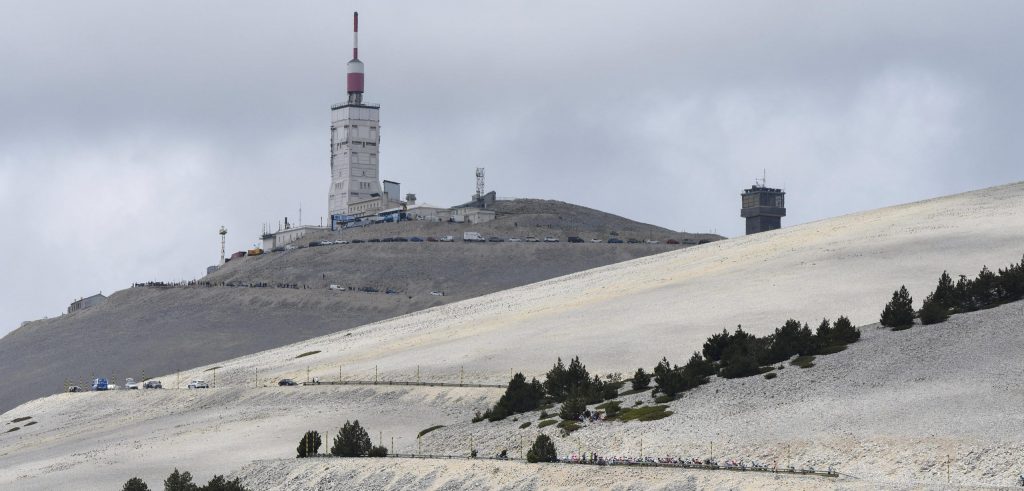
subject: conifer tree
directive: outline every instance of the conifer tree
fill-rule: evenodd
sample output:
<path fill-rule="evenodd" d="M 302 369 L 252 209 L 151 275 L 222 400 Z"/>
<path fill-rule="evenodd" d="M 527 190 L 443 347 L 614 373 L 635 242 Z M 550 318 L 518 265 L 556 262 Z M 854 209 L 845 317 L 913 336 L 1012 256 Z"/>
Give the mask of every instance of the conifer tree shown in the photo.
<path fill-rule="evenodd" d="M 898 290 L 894 292 L 891 301 L 887 304 L 883 310 L 880 321 L 881 325 L 897 330 L 908 329 L 913 325 L 914 313 L 912 305 L 912 298 L 904 285 Z"/>
<path fill-rule="evenodd" d="M 527 453 L 527 461 L 531 463 L 544 462 L 557 462 L 557 452 L 554 443 L 547 435 L 539 434 L 536 440 Z"/>
<path fill-rule="evenodd" d="M 334 439 L 334 443 L 330 450 L 332 455 L 344 457 L 359 457 L 366 456 L 371 448 L 372 444 L 369 436 L 365 429 L 360 426 L 358 419 L 351 423 L 347 421 Z"/>

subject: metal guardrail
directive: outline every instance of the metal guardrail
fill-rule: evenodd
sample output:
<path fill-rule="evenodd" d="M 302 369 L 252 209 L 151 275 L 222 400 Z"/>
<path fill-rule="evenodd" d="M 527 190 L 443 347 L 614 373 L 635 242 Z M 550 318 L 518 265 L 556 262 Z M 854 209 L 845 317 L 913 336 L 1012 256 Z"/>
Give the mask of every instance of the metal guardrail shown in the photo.
<path fill-rule="evenodd" d="M 668 462 L 628 461 L 615 460 L 601 461 L 570 461 L 562 460 L 554 463 L 568 465 L 611 466 L 640 467 L 677 468 L 700 470 L 720 470 L 742 472 L 752 472 L 776 474 L 803 475 L 831 478 L 840 478 L 840 473 L 834 470 L 823 471 L 812 469 L 782 468 L 725 465 L 713 464 L 701 464 L 681 462 L 672 463 Z M 525 461 L 524 459 L 511 457 L 504 458 L 494 457 L 473 457 L 457 455 L 409 454 L 395 453 L 387 456 L 393 458 L 428 459 L 451 460 L 490 460 L 513 461 Z"/>
<path fill-rule="evenodd" d="M 326 385 L 379 385 L 402 386 L 446 387 L 483 388 L 505 389 L 508 385 L 492 384 L 458 383 L 436 382 L 398 381 L 373 381 L 351 380 L 342 380 L 338 381 L 329 381 L 303 382 L 299 385 L 307 386 Z"/>

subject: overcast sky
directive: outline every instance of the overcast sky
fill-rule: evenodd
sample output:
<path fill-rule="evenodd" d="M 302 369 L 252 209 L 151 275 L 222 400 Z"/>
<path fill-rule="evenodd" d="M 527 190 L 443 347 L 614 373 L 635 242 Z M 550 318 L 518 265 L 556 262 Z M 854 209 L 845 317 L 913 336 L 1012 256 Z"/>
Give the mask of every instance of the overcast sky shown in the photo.
<path fill-rule="evenodd" d="M 381 104 L 381 173 L 428 203 L 450 205 L 467 200 L 474 190 L 474 167 L 487 168 L 487 186 L 500 196 L 548 198 L 577 203 L 677 230 L 742 235 L 738 193 L 766 169 L 769 184 L 787 188 L 788 225 L 1023 179 L 1024 68 L 1021 2 L 852 1 L 700 2 L 317 1 L 175 2 L 0 2 L 0 219 L 6 228 L 1 256 L 0 335 L 19 326 L 21 321 L 59 314 L 73 298 L 121 289 L 136 281 L 198 278 L 219 256 L 218 226 L 227 226 L 229 251 L 254 243 L 262 223 L 297 217 L 300 202 L 305 223 L 318 223 L 326 211 L 329 180 L 329 106 L 345 99 L 344 70 L 351 53 L 351 12 L 361 11 L 360 56 L 366 67 L 366 101 Z"/>

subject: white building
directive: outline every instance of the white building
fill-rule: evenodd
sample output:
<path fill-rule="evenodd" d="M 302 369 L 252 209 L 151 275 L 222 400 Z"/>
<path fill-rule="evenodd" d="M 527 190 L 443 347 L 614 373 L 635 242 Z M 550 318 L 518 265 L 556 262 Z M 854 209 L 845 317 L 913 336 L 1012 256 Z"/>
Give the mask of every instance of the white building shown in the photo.
<path fill-rule="evenodd" d="M 284 229 L 271 233 L 266 233 L 262 235 L 262 249 L 265 251 L 271 251 L 276 247 L 283 247 L 293 243 L 305 236 L 308 233 L 319 231 L 329 230 L 328 228 L 316 226 L 305 225 L 294 227 Z"/>
<path fill-rule="evenodd" d="M 69 305 L 67 312 L 69 314 L 101 304 L 108 298 L 101 293 L 99 293 L 94 295 L 76 300 Z"/>
<path fill-rule="evenodd" d="M 488 222 L 494 220 L 496 216 L 495 212 L 490 210 L 486 210 L 478 208 L 463 207 L 461 208 L 453 208 L 451 217 L 453 222 L 460 223 L 468 223 L 475 224 Z"/>

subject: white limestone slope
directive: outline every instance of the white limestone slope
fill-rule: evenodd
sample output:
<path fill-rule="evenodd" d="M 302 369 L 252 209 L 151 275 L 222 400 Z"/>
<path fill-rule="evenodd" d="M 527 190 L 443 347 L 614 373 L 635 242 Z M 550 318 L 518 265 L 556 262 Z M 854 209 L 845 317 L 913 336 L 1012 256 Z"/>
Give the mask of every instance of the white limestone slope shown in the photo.
<path fill-rule="evenodd" d="M 65 394 L 29 402 L 2 415 L 1 424 L 27 414 L 40 423 L 12 433 L 0 433 L 0 488 L 45 489 L 73 481 L 81 489 L 115 487 L 136 473 L 154 485 L 178 465 L 207 480 L 213 473 L 228 473 L 255 459 L 289 458 L 304 429 L 329 430 L 354 417 L 396 439 L 398 449 L 416 449 L 415 433 L 434 424 L 449 424 L 425 443 L 434 451 L 460 453 L 473 435 L 485 451 L 509 446 L 520 423 L 466 425 L 474 409 L 482 409 L 501 392 L 484 389 L 396 388 L 254 388 L 257 368 L 262 386 L 284 377 L 354 378 L 372 379 L 377 366 L 382 378 L 458 381 L 463 370 L 466 382 L 504 383 L 511 368 L 539 377 L 557 357 L 579 355 L 592 372 L 631 372 L 639 366 L 652 367 L 662 355 L 680 364 L 711 333 L 741 323 L 749 330 L 764 334 L 791 317 L 814 323 L 824 316 L 849 315 L 857 324 L 872 324 L 893 290 L 905 283 L 919 301 L 942 273 L 974 275 L 982 265 L 997 267 L 1020 260 L 1024 247 L 1024 184 L 1016 184 L 846 216 L 621 263 L 424 311 L 218 364 L 218 388 L 207 391 L 165 391 Z M 896 333 L 873 332 L 848 351 L 827 357 L 812 370 L 786 373 L 777 380 L 718 381 L 673 404 L 677 412 L 701 415 L 697 420 L 678 415 L 658 422 L 580 430 L 581 445 L 603 452 L 629 452 L 634 436 L 650 433 L 659 452 L 682 452 L 715 437 L 736 457 L 778 458 L 783 447 L 810 462 L 874 472 L 856 462 L 904 461 L 874 473 L 873 478 L 910 482 L 937 477 L 934 452 L 968 446 L 1004 466 L 1021 447 L 986 429 L 1010 411 L 1011 429 L 1022 426 L 1009 407 L 1022 402 L 1019 396 L 997 397 L 1009 387 L 1024 383 L 1024 374 L 999 360 L 986 360 L 980 339 L 971 338 L 947 359 L 985 360 L 980 374 L 970 368 L 978 364 L 945 364 L 956 372 L 935 376 L 940 367 L 925 363 L 932 346 L 911 343 L 885 356 L 915 353 L 891 369 L 928 368 L 902 377 L 884 377 L 885 372 L 858 371 L 858 362 L 883 363 L 872 347 L 890 347 Z M 976 318 L 994 325 L 992 335 L 1009 354 L 1017 347 L 1014 326 L 1020 323 L 1019 306 L 1008 306 Z M 972 483 L 1001 484 L 1011 470 L 974 466 L 966 473 Z M 934 410 L 946 402 L 961 404 L 952 410 L 972 411 L 962 426 Z M 916 381 L 903 409 L 883 402 Z M 936 330 L 935 346 L 947 345 L 957 332 Z M 199 367 L 181 374 L 181 380 L 213 374 Z M 906 417 L 927 412 L 927 421 L 907 425 Z M 777 431 L 763 429 L 757 418 L 776 422 Z M 162 376 L 165 387 L 174 386 L 176 375 Z M 841 425 L 829 418 L 861 416 Z M 916 455 L 930 448 L 928 466 Z M 768 409 L 758 409 L 765 399 L 778 398 Z M 707 409 L 723 403 L 725 411 Z"/>

